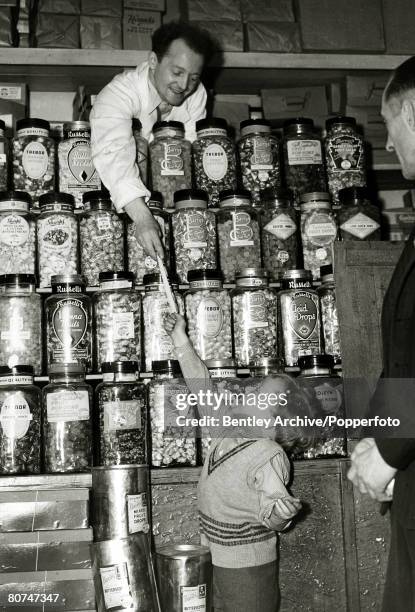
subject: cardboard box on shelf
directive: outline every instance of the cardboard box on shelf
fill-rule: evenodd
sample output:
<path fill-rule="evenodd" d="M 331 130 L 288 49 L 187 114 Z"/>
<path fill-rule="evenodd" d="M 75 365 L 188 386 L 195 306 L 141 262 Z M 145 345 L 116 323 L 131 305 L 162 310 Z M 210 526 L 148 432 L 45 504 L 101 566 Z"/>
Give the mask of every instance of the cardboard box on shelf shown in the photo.
<path fill-rule="evenodd" d="M 239 0 L 187 0 L 187 16 L 190 21 L 215 21 L 219 20 L 241 21 L 241 13 Z"/>
<path fill-rule="evenodd" d="M 381 0 L 336 0 L 298 0 L 299 18 L 301 29 L 303 49 L 317 51 L 384 51 L 385 47 L 381 4 Z"/>
<path fill-rule="evenodd" d="M 79 20 L 79 16 L 73 15 L 60 15 L 47 13 L 43 13 L 38 16 L 36 28 L 32 45 L 41 48 L 79 48 L 80 44 L 80 34 L 79 30 L 80 26 Z"/>
<path fill-rule="evenodd" d="M 215 99 L 213 107 L 213 116 L 226 119 L 230 128 L 231 136 L 237 140 L 240 135 L 240 122 L 249 119 L 249 103 L 219 101 Z"/>
<path fill-rule="evenodd" d="M 122 0 L 81 0 L 81 14 L 88 16 L 102 16 L 118 18 L 122 18 L 123 9 L 123 5 Z"/>
<path fill-rule="evenodd" d="M 167 0 L 167 8 L 166 5 L 166 0 L 124 0 L 124 8 L 133 8 L 141 10 L 145 10 L 162 12 L 170 10 L 170 5 L 174 4 L 179 4 L 180 0 Z"/>
<path fill-rule="evenodd" d="M 92 529 L 71 530 L 49 531 L 0 533 L 0 573 L 23 572 L 54 570 L 83 569 L 91 567 L 90 543 L 93 539 Z"/>
<path fill-rule="evenodd" d="M 124 9 L 123 28 L 123 48 L 133 50 L 150 50 L 152 45 L 151 38 L 153 33 L 161 24 L 161 12 L 147 11 L 128 8 Z"/>
<path fill-rule="evenodd" d="M 31 113 L 33 117 L 44 119 L 49 121 L 72 121 L 72 110 L 73 100 L 75 96 L 75 92 L 44 92 L 32 91 L 31 96 Z"/>
<path fill-rule="evenodd" d="M 346 115 L 355 118 L 358 125 L 362 126 L 366 136 L 373 135 L 381 137 L 386 141 L 387 134 L 386 127 L 380 112 L 380 106 L 361 106 L 363 107 L 347 105 L 346 108 Z"/>
<path fill-rule="evenodd" d="M 383 91 L 389 78 L 385 76 L 372 76 L 368 77 L 364 76 L 354 76 L 348 75 L 346 78 L 346 86 L 347 104 L 351 106 L 363 106 L 376 107 L 380 110 Z"/>
<path fill-rule="evenodd" d="M 301 44 L 299 26 L 298 24 L 290 22 L 257 21 L 247 23 L 246 26 L 248 51 L 259 52 L 279 52 L 294 53 L 301 52 Z"/>
<path fill-rule="evenodd" d="M 244 49 L 243 27 L 241 22 L 221 20 L 219 21 L 195 21 L 191 23 L 207 31 L 216 43 L 219 49 L 225 52 L 242 52 Z"/>
<path fill-rule="evenodd" d="M 65 489 L 10 491 L 1 491 L 0 508 L 0 532 L 49 530 L 72 529 L 79 529 L 88 527 L 89 521 L 89 489 L 83 488 Z"/>
<path fill-rule="evenodd" d="M 24 107 L 28 107 L 28 88 L 26 83 L 12 83 L 0 82 L 0 100 L 6 100 L 20 105 Z"/>
<path fill-rule="evenodd" d="M 28 94 L 27 85 L 24 83 L 6 83 L 0 82 L 0 119 L 5 122 L 8 135 L 14 132 L 16 121 L 20 119 L 25 118 L 28 114 Z"/>
<path fill-rule="evenodd" d="M 64 15 L 79 15 L 81 7 L 81 0 L 38 0 L 38 4 L 37 7 L 38 13 L 54 13 Z"/>
<path fill-rule="evenodd" d="M 81 48 L 86 49 L 101 49 L 114 50 L 122 48 L 122 41 L 121 20 L 117 18 L 97 16 L 89 16 L 81 15 L 80 22 L 80 34 Z"/>
<path fill-rule="evenodd" d="M 289 22 L 294 22 L 295 18 L 292 0 L 241 0 L 241 7 L 242 17 L 244 22 L 255 21 L 264 21 L 265 19 L 270 21 Z"/>
<path fill-rule="evenodd" d="M 300 87 L 273 89 L 265 89 L 261 90 L 262 105 L 266 119 L 286 119 L 296 117 L 308 117 L 316 120 L 316 125 L 320 126 L 324 125 L 324 121 L 328 114 L 328 103 L 326 90 L 325 86 L 312 86 L 310 87 Z"/>
<path fill-rule="evenodd" d="M 382 210 L 382 218 L 388 239 L 394 241 L 407 240 L 415 224 L 415 211 L 408 208 L 404 208 L 400 209 Z"/>
<path fill-rule="evenodd" d="M 10 136 L 14 135 L 16 123 L 19 119 L 23 119 L 27 116 L 25 107 L 18 103 L 4 99 L 0 99 L 0 119 L 5 122 L 6 128 L 6 135 Z"/>
<path fill-rule="evenodd" d="M 413 0 L 382 0 L 383 10 L 383 19 L 385 36 L 386 52 L 393 54 L 400 53 L 412 55 L 414 53 L 415 25 L 413 17 L 414 7 Z"/>

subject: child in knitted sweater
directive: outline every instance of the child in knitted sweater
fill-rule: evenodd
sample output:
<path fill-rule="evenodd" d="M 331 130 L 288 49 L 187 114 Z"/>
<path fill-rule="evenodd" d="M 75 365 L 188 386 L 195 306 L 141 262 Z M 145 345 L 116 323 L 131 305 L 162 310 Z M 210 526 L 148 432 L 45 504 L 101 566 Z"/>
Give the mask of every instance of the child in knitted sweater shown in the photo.
<path fill-rule="evenodd" d="M 296 441 L 291 437 L 275 442 L 276 429 L 271 426 L 261 437 L 244 429 L 232 430 L 233 437 L 222 430 L 221 437 L 214 438 L 204 464 L 198 486 L 198 507 L 203 543 L 210 547 L 214 572 L 214 584 L 219 593 L 222 607 L 215 607 L 215 612 L 276 612 L 278 604 L 278 586 L 276 532 L 284 530 L 302 507 L 300 500 L 291 496 L 286 488 L 290 475 L 290 464 L 283 447 L 291 448 Z M 215 387 L 206 367 L 195 351 L 186 333 L 184 317 L 177 314 L 169 314 L 164 321 L 165 329 L 171 336 L 180 365 L 189 390 L 193 393 L 211 390 Z M 303 413 L 307 411 L 307 402 L 293 380 L 284 375 L 267 377 L 261 386 L 261 392 L 286 393 Z M 274 419 L 282 410 L 268 406 L 261 410 L 261 417 Z M 198 404 L 199 417 L 217 415 L 214 409 Z M 248 407 L 247 415 L 253 408 Z"/>

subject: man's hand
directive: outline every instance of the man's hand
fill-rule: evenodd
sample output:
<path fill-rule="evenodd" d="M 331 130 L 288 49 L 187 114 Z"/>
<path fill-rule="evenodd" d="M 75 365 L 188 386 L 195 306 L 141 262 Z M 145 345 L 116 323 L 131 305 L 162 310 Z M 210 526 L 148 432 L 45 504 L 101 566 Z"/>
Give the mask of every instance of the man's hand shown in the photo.
<path fill-rule="evenodd" d="M 179 347 L 184 345 L 188 340 L 186 332 L 186 324 L 185 320 L 183 316 L 177 313 L 169 313 L 164 316 L 163 324 L 166 331 L 172 339 L 175 347 Z"/>
<path fill-rule="evenodd" d="M 280 498 L 275 501 L 274 510 L 275 515 L 279 518 L 285 520 L 289 520 L 293 518 L 300 510 L 302 506 L 301 501 L 297 498 L 289 497 L 284 498 Z"/>
<path fill-rule="evenodd" d="M 157 254 L 164 260 L 164 249 L 161 241 L 162 233 L 159 225 L 146 205 L 143 198 L 137 198 L 125 206 L 124 209 L 129 216 L 134 221 L 136 238 L 147 254 L 155 260 L 157 260 Z"/>
<path fill-rule="evenodd" d="M 397 470 L 384 461 L 373 438 L 365 438 L 360 441 L 355 448 L 351 456 L 351 460 L 352 464 L 347 476 L 359 489 L 361 493 L 369 494 L 371 498 L 380 501 L 391 501 L 391 495 L 386 492 L 386 488 L 395 475 Z"/>

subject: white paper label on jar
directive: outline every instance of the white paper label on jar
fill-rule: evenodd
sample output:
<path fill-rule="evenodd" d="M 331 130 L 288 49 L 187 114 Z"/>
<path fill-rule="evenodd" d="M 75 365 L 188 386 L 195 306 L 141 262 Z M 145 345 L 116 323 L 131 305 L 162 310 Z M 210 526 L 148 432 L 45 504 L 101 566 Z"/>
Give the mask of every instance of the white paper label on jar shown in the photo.
<path fill-rule="evenodd" d="M 247 293 L 244 302 L 244 307 L 246 307 L 246 325 L 248 329 L 264 328 L 268 326 L 267 301 L 263 292 Z"/>
<path fill-rule="evenodd" d="M 361 239 L 365 238 L 378 229 L 380 226 L 376 221 L 362 213 L 358 213 L 349 219 L 341 225 L 341 229 Z"/>
<path fill-rule="evenodd" d="M 340 408 L 342 404 L 342 392 L 340 386 L 333 386 L 327 383 L 324 383 L 314 388 L 315 395 L 320 404 L 322 408 L 326 413 L 335 414 Z"/>
<path fill-rule="evenodd" d="M 232 214 L 233 227 L 230 233 L 230 247 L 254 246 L 253 235 L 253 230 L 251 226 L 251 216 L 245 212 L 237 212 L 233 211 Z"/>
<path fill-rule="evenodd" d="M 28 242 L 30 231 L 30 227 L 28 221 L 22 216 L 11 213 L 11 214 L 1 218 L 0 223 L 0 242 L 8 246 L 14 247 L 21 246 Z"/>
<path fill-rule="evenodd" d="M 251 157 L 251 170 L 273 170 L 272 159 L 272 150 L 270 138 L 256 137 L 253 141 L 254 154 Z"/>
<path fill-rule="evenodd" d="M 186 249 L 198 249 L 207 247 L 207 235 L 206 220 L 204 214 L 196 211 L 186 215 L 186 232 L 183 243 L 183 247 Z"/>
<path fill-rule="evenodd" d="M 270 233 L 278 238 L 282 240 L 286 240 L 296 232 L 296 225 L 292 218 L 288 215 L 284 213 L 280 213 L 265 225 L 264 230 Z"/>
<path fill-rule="evenodd" d="M 78 421 L 89 420 L 90 416 L 89 403 L 89 396 L 87 390 L 81 390 L 77 391 L 59 391 L 47 394 L 47 416 L 48 422 L 57 422 Z"/>
<path fill-rule="evenodd" d="M 122 340 L 133 339 L 135 335 L 134 332 L 134 312 L 122 312 L 120 313 L 113 313 L 112 318 L 113 340 Z"/>
<path fill-rule="evenodd" d="M 164 157 L 161 161 L 161 176 L 183 176 L 184 174 L 182 152 L 183 154 L 182 147 L 178 144 L 163 143 L 164 145 Z"/>
<path fill-rule="evenodd" d="M 104 417 L 104 431 L 116 431 L 137 429 L 141 429 L 141 405 L 139 401 L 135 400 L 125 400 L 123 401 L 109 401 L 103 403 Z"/>
<path fill-rule="evenodd" d="M 102 215 L 102 214 L 98 216 L 97 221 L 97 226 L 99 231 L 109 231 L 112 229 L 112 225 L 111 218 L 110 214 Z"/>
<path fill-rule="evenodd" d="M 208 178 L 214 181 L 219 181 L 223 179 L 228 170 L 228 160 L 226 152 L 222 146 L 218 144 L 209 144 L 203 152 L 202 162 L 204 171 Z"/>
<path fill-rule="evenodd" d="M 287 140 L 288 165 L 313 165 L 322 164 L 322 148 L 319 140 Z"/>
<path fill-rule="evenodd" d="M 203 298 L 198 305 L 197 314 L 197 327 L 205 338 L 214 338 L 218 336 L 222 329 L 223 323 L 223 317 L 222 308 L 219 302 L 214 298 Z"/>
<path fill-rule="evenodd" d="M 62 215 L 52 215 L 46 219 L 38 221 L 38 237 L 39 247 L 42 252 L 42 257 L 47 258 L 49 255 L 54 256 L 58 255 L 64 257 L 69 254 L 72 246 L 72 224 L 69 218 Z"/>
<path fill-rule="evenodd" d="M 316 212 L 309 217 L 304 224 L 304 236 L 309 239 L 312 244 L 319 246 L 328 245 L 335 240 L 337 233 L 337 228 L 333 219 L 329 216 L 323 213 Z"/>
<path fill-rule="evenodd" d="M 7 396 L 0 409 L 0 424 L 4 434 L 7 438 L 14 439 L 19 439 L 25 436 L 28 430 L 33 417 L 28 404 L 22 393 L 18 392 L 17 393 Z"/>
<path fill-rule="evenodd" d="M 127 504 L 128 526 L 129 534 L 140 532 L 148 533 L 149 529 L 147 499 L 147 495 L 144 491 L 143 493 L 131 495 L 127 495 Z"/>
<path fill-rule="evenodd" d="M 2 330 L 0 335 L 2 340 L 10 340 L 14 346 L 20 345 L 22 340 L 29 340 L 31 336 L 30 330 L 25 330 L 23 317 L 17 315 L 13 315 L 9 320 L 9 330 Z M 19 350 L 23 347 L 19 346 Z"/>
<path fill-rule="evenodd" d="M 131 594 L 128 572 L 127 563 L 123 562 L 115 565 L 99 568 L 106 610 L 122 610 L 131 608 L 134 604 Z"/>
<path fill-rule="evenodd" d="M 189 587 L 181 586 L 180 589 L 181 590 L 182 606 L 181 612 L 206 612 L 206 584 L 202 584 L 194 587 Z"/>
<path fill-rule="evenodd" d="M 31 141 L 24 149 L 22 159 L 23 168 L 26 175 L 32 179 L 41 179 L 46 174 L 48 167 L 49 159 L 47 150 L 43 144 L 37 141 Z"/>
<path fill-rule="evenodd" d="M 67 155 L 67 166 L 73 178 L 77 182 L 74 184 L 67 183 L 70 188 L 80 186 L 84 187 L 94 179 L 94 185 L 99 183 L 98 177 L 94 177 L 96 171 L 92 161 L 90 144 L 86 141 L 76 139 L 72 142 L 72 146 Z"/>

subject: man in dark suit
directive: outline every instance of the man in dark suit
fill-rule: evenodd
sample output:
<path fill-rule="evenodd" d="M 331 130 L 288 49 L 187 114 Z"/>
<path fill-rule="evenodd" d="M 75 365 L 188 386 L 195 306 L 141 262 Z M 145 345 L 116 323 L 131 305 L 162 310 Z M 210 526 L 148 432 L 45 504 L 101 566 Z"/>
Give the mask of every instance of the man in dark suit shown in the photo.
<path fill-rule="evenodd" d="M 348 474 L 349 479 L 363 492 L 380 501 L 391 501 L 390 485 L 395 478 L 391 515 L 391 542 L 383 601 L 382 612 L 415 612 L 415 428 L 414 424 L 415 400 L 415 227 L 399 259 L 384 299 L 382 312 L 383 372 L 371 401 L 370 414 L 401 419 L 401 427 L 393 437 L 388 433 L 375 434 L 376 438 L 364 438 L 357 445 L 351 457 L 352 464 Z M 415 56 L 399 66 L 393 73 L 383 93 L 382 113 L 388 132 L 386 147 L 388 151 L 395 151 L 399 160 L 403 176 L 408 179 L 415 180 Z"/>

